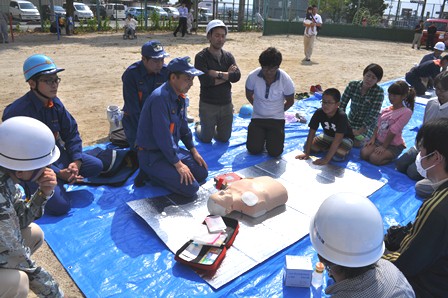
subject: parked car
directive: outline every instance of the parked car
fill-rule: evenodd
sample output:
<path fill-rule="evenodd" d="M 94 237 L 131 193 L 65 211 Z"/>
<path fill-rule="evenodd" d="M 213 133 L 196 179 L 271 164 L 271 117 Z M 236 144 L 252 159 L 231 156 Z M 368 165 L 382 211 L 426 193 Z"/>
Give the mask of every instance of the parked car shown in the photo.
<path fill-rule="evenodd" d="M 148 14 L 149 19 L 153 13 L 157 13 L 159 16 L 161 20 L 163 20 L 168 19 L 168 15 L 166 11 L 161 7 L 157 6 L 147 6 Z"/>
<path fill-rule="evenodd" d="M 437 31 L 435 37 L 434 44 L 440 41 L 445 43 L 445 44 L 448 48 L 448 36 L 447 31 L 448 19 L 427 19 L 425 23 L 424 24 L 424 28 L 422 36 L 421 43 L 422 46 L 426 45 L 427 35 L 427 30 L 430 25 L 433 24 L 437 27 Z"/>
<path fill-rule="evenodd" d="M 107 17 L 106 10 L 104 6 L 105 5 L 99 5 L 99 14 L 101 18 L 101 19 L 105 19 Z M 93 13 L 94 16 L 98 18 L 97 15 L 97 5 L 95 4 L 90 4 L 88 5 L 90 9 Z"/>
<path fill-rule="evenodd" d="M 77 21 L 81 20 L 82 19 L 92 19 L 93 17 L 93 13 L 87 5 L 83 3 L 75 2 L 73 3 L 74 11 L 74 20 Z M 65 9 L 67 9 L 66 4 L 65 2 L 63 5 L 64 10 Z"/>
<path fill-rule="evenodd" d="M 78 21 L 82 19 L 92 19 L 93 17 L 93 13 L 88 6 L 83 3 L 74 2 L 73 4 L 74 8 L 74 17 L 75 21 Z"/>
<path fill-rule="evenodd" d="M 143 8 L 139 7 L 129 7 L 126 11 L 126 17 L 129 13 L 130 14 L 135 18 L 139 18 L 144 15 L 145 12 Z"/>
<path fill-rule="evenodd" d="M 21 21 L 33 20 L 34 21 L 40 21 L 41 16 L 38 10 L 34 5 L 34 4 L 28 1 L 20 0 L 12 0 L 11 2 L 10 0 L 9 12 L 12 17 Z"/>
<path fill-rule="evenodd" d="M 54 13 L 52 12 L 51 7 L 50 5 L 42 5 L 41 8 L 41 15 L 44 20 L 48 20 L 46 19 L 53 21 L 55 15 L 65 18 L 66 14 L 66 13 L 65 9 L 61 6 L 54 5 Z"/>
<path fill-rule="evenodd" d="M 178 18 L 179 20 L 179 12 L 177 8 L 173 7 L 163 7 L 168 16 L 168 18 L 177 20 Z"/>
<path fill-rule="evenodd" d="M 116 19 L 114 18 L 120 19 L 124 19 L 126 18 L 126 14 L 125 12 L 126 10 L 124 5 L 122 4 L 112 3 L 106 5 L 106 13 L 109 18 L 110 16 L 110 19 Z"/>
<path fill-rule="evenodd" d="M 210 9 L 203 7 L 199 8 L 198 9 L 198 17 L 199 21 L 205 21 L 207 22 L 213 19 L 213 14 Z"/>

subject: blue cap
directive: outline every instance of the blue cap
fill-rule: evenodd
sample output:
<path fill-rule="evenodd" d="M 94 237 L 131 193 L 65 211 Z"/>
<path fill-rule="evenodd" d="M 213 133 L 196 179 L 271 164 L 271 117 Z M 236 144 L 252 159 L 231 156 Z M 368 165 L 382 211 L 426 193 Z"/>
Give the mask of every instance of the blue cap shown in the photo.
<path fill-rule="evenodd" d="M 52 59 L 45 55 L 39 54 L 35 54 L 26 59 L 23 66 L 23 71 L 26 81 L 28 81 L 36 75 L 45 75 L 52 74 L 64 71 L 62 68 L 58 68 Z"/>
<path fill-rule="evenodd" d="M 167 67 L 168 71 L 171 72 L 178 72 L 187 74 L 193 76 L 199 76 L 205 73 L 195 68 L 190 62 L 191 61 L 190 57 L 186 56 L 187 57 L 180 57 L 172 59 L 169 63 Z"/>
<path fill-rule="evenodd" d="M 240 109 L 239 113 L 239 117 L 244 118 L 251 118 L 253 113 L 253 106 L 250 104 L 244 104 Z"/>
<path fill-rule="evenodd" d="M 159 40 L 152 40 L 147 42 L 142 46 L 141 53 L 141 55 L 145 57 L 157 59 L 160 58 L 164 58 L 169 56 L 169 54 L 165 52 L 163 47 Z"/>

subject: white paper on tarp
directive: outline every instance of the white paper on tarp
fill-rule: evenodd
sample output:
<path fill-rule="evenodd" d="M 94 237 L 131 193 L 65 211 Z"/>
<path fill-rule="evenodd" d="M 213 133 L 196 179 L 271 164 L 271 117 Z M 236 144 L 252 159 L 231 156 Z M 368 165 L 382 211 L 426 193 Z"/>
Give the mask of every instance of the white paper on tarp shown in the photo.
<path fill-rule="evenodd" d="M 244 177 L 271 176 L 283 184 L 288 191 L 288 202 L 257 218 L 253 218 L 234 211 L 228 216 L 238 220 L 240 225 L 239 232 L 232 247 L 228 251 L 221 265 L 213 276 L 201 276 L 204 280 L 216 289 L 224 285 L 285 248 L 296 242 L 308 234 L 310 218 L 314 215 L 321 203 L 332 194 L 340 192 L 353 192 L 364 196 L 368 196 L 383 186 L 383 182 L 371 179 L 353 171 L 332 165 L 318 166 L 313 165 L 311 160 L 296 160 L 294 157 L 301 152 L 295 150 L 279 159 L 273 159 L 237 172 Z M 207 201 L 210 194 L 217 191 L 214 187 L 212 178 L 198 190 L 197 197 L 189 202 L 173 195 L 149 199 L 145 199 L 128 202 L 129 206 L 146 221 L 173 253 L 189 240 L 208 214 Z"/>
<path fill-rule="evenodd" d="M 437 99 L 437 96 L 435 92 L 435 89 L 431 89 L 426 91 L 424 96 L 416 96 L 415 98 L 415 102 L 421 104 L 426 105 L 429 100 Z"/>

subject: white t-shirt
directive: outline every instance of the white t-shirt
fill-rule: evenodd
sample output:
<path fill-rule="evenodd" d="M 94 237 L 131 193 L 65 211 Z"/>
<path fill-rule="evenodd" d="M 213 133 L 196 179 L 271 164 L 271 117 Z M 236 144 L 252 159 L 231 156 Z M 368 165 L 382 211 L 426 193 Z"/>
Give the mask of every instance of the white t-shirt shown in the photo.
<path fill-rule="evenodd" d="M 310 30 L 306 30 L 307 28 L 304 31 L 310 35 L 317 35 L 317 31 L 316 27 L 318 26 L 313 26 L 315 27 L 310 27 Z M 320 15 L 318 14 L 317 14 L 313 16 L 315 23 L 320 24 L 322 24 L 322 19 Z M 313 20 L 312 22 L 314 23 Z"/>
<path fill-rule="evenodd" d="M 428 122 L 430 120 L 442 118 L 447 118 L 448 116 L 448 103 L 445 103 L 441 106 L 437 98 L 428 101 L 425 110 L 423 122 L 424 123 Z"/>
<path fill-rule="evenodd" d="M 253 110 L 252 119 L 284 119 L 284 109 L 285 97 L 294 95 L 295 90 L 294 83 L 288 74 L 281 69 L 278 69 L 276 80 L 269 86 L 267 86 L 266 82 L 262 76 L 261 71 L 261 67 L 260 67 L 250 72 L 246 81 L 246 89 L 249 91 L 254 93 Z"/>
<path fill-rule="evenodd" d="M 138 22 L 133 18 L 130 19 L 126 18 L 125 21 L 125 25 L 130 28 L 134 30 L 135 30 L 138 24 Z"/>

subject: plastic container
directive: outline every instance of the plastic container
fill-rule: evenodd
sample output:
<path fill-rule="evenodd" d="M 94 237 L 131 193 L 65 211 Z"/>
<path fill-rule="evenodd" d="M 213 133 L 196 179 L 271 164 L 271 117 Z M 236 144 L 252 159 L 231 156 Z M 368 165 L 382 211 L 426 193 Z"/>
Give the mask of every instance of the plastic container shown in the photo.
<path fill-rule="evenodd" d="M 314 288 L 316 288 L 316 289 L 321 287 L 323 283 L 323 278 L 324 264 L 320 262 L 317 262 L 315 268 L 314 272 L 312 274 L 312 281 L 311 283 Z"/>

